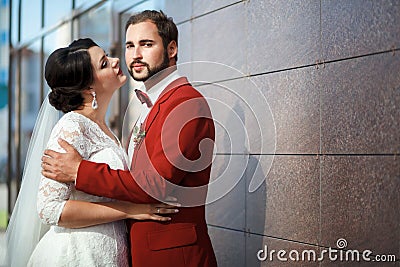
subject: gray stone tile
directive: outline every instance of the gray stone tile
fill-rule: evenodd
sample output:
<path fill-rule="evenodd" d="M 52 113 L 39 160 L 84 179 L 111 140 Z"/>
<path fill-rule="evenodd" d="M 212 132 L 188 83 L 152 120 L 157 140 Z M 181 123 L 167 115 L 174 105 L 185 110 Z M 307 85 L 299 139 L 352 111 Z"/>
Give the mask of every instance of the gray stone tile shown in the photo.
<path fill-rule="evenodd" d="M 264 166 L 268 164 L 273 164 L 274 156 L 258 155 L 249 155 L 249 163 L 246 172 L 246 182 L 245 187 L 246 199 L 245 206 L 246 212 L 246 231 L 253 233 L 264 234 L 266 230 L 266 219 L 269 211 L 268 202 L 268 191 L 266 181 L 271 175 L 269 166 Z M 255 188 L 253 185 L 250 191 L 250 183 L 255 184 Z"/>
<path fill-rule="evenodd" d="M 221 63 L 237 69 L 245 74 L 246 68 L 246 28 L 244 27 L 245 13 L 243 10 L 245 4 L 237 4 L 210 14 L 197 18 L 192 21 L 192 60 L 197 61 L 208 61 Z"/>
<path fill-rule="evenodd" d="M 379 254 L 396 254 L 399 259 L 400 216 L 399 212 L 400 200 L 399 196 L 400 188 L 400 158 L 391 156 L 326 156 L 322 159 L 321 170 L 321 245 L 337 248 L 336 243 L 339 238 L 344 238 L 347 242 L 346 249 L 355 249 L 362 251 L 367 249 L 372 251 L 374 255 Z"/>
<path fill-rule="evenodd" d="M 321 147 L 322 153 L 350 153 L 363 154 L 400 153 L 400 137 L 399 133 L 400 123 L 400 77 L 398 73 L 400 66 L 400 56 L 389 53 L 327 64 L 320 72 L 322 89 L 321 96 Z"/>
<path fill-rule="evenodd" d="M 162 1 L 164 5 L 162 9 L 165 14 L 169 17 L 172 17 L 175 23 L 179 25 L 182 22 L 187 20 L 191 18 L 192 14 L 192 0 L 175 0 L 171 1 Z M 153 1 L 151 2 L 155 2 L 157 1 Z M 189 40 L 191 39 L 186 39 Z"/>
<path fill-rule="evenodd" d="M 319 73 L 314 67 L 310 67 L 271 74 L 233 80 L 205 86 L 201 86 L 197 88 L 208 98 L 216 100 L 211 107 L 217 127 L 217 151 L 228 153 L 253 153 L 272 154 L 276 153 L 291 154 L 318 154 L 320 149 L 320 96 Z M 197 71 L 202 74 L 200 78 L 196 76 L 198 80 L 210 80 L 217 79 L 217 75 L 224 70 L 209 72 L 208 79 L 206 74 L 211 68 L 206 71 Z"/>
<path fill-rule="evenodd" d="M 248 72 L 251 74 L 262 73 L 275 70 L 288 68 L 315 63 L 320 56 L 320 5 L 319 1 L 298 1 L 294 0 L 288 1 L 278 1 L 268 0 L 266 1 L 249 1 L 247 5 L 248 53 Z"/>
<path fill-rule="evenodd" d="M 323 56 L 324 60 L 329 60 L 372 53 L 378 51 L 390 50 L 394 46 L 399 49 L 400 29 L 400 2 L 396 0 L 386 0 L 382 1 L 366 0 L 360 0 L 348 1 L 346 0 L 332 1 L 321 0 L 321 20 Z"/>
<path fill-rule="evenodd" d="M 256 176 L 261 175 L 266 178 L 265 183 L 260 186 L 257 190 L 251 193 L 246 190 L 246 227 L 249 232 L 263 234 L 284 239 L 314 244 L 318 244 L 319 234 L 320 185 L 319 176 L 319 159 L 312 156 L 274 156 L 273 163 L 271 169 L 268 174 L 259 169 L 254 175 Z M 255 156 L 251 160 L 246 174 L 248 181 L 252 178 L 254 169 L 256 165 L 266 161 L 270 161 L 272 156 L 259 156 L 258 160 Z"/>
<path fill-rule="evenodd" d="M 238 153 L 242 154 L 255 153 L 273 154 L 275 151 L 275 125 L 272 114 L 267 101 L 262 92 L 248 79 L 244 78 L 227 82 L 216 83 L 211 85 L 195 87 L 208 99 L 216 129 L 216 153 Z"/>
<path fill-rule="evenodd" d="M 245 244 L 245 237 L 244 233 L 236 231 L 232 231 L 227 229 L 212 227 L 208 226 L 208 230 L 215 253 L 217 259 L 217 263 L 219 267 L 241 267 L 245 266 L 245 253 L 246 249 Z"/>
<path fill-rule="evenodd" d="M 209 185 L 209 189 L 207 201 L 209 203 L 206 207 L 206 215 L 207 223 L 211 225 L 224 227 L 243 231 L 245 227 L 245 180 L 244 176 L 248 159 L 248 155 L 216 155 L 213 164 L 211 176 L 211 182 Z"/>
<path fill-rule="evenodd" d="M 191 41 L 192 35 L 192 24 L 190 23 L 185 23 L 178 25 L 178 32 L 179 30 L 178 39 L 178 61 L 177 63 L 179 67 L 179 64 L 192 61 L 192 51 L 191 49 L 192 45 L 190 39 Z"/>
<path fill-rule="evenodd" d="M 226 7 L 235 3 L 240 2 L 237 0 L 217 0 L 219 1 L 211 0 L 205 0 L 197 1 L 199 0 L 194 0 L 192 4 L 193 6 L 193 17 L 203 15 L 206 13 L 210 12 Z M 239 3 L 235 5 L 244 5 L 240 3 Z"/>
<path fill-rule="evenodd" d="M 258 86 L 264 95 L 271 109 L 276 129 L 276 153 L 295 154 L 301 153 L 312 154 L 318 154 L 320 147 L 320 109 L 319 98 L 320 94 L 319 75 L 319 71 L 312 67 L 287 71 L 266 75 L 256 76 L 251 78 Z M 252 142 L 257 142 L 257 140 L 252 139 Z"/>
<path fill-rule="evenodd" d="M 178 64 L 191 61 L 191 57 L 192 49 L 191 51 L 192 28 L 192 24 L 186 21 L 191 18 L 192 14 L 192 0 L 175 0 L 173 1 L 164 1 L 164 6 L 163 11 L 168 17 L 172 17 L 178 28 Z"/>

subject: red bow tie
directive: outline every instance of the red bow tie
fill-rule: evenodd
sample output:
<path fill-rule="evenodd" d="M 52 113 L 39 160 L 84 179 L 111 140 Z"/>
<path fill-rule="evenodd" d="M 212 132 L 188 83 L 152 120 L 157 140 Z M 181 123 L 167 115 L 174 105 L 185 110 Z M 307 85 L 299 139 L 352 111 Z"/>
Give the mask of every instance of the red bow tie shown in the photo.
<path fill-rule="evenodd" d="M 147 94 L 142 91 L 138 89 L 135 89 L 135 91 L 136 95 L 143 105 L 143 103 L 146 103 L 147 107 L 150 108 L 153 106 L 153 105 L 150 99 Z"/>

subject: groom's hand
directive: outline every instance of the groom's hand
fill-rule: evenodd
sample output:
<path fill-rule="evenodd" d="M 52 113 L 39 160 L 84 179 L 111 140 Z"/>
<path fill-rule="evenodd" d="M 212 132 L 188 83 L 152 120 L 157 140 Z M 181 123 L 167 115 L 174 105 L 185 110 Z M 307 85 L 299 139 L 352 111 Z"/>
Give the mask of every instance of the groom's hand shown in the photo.
<path fill-rule="evenodd" d="M 78 169 L 82 159 L 81 155 L 67 142 L 65 140 L 59 139 L 58 142 L 62 148 L 67 152 L 63 153 L 59 153 L 48 149 L 44 151 L 44 156 L 42 156 L 42 175 L 46 177 L 60 182 L 67 183 L 75 182 L 77 175 Z"/>

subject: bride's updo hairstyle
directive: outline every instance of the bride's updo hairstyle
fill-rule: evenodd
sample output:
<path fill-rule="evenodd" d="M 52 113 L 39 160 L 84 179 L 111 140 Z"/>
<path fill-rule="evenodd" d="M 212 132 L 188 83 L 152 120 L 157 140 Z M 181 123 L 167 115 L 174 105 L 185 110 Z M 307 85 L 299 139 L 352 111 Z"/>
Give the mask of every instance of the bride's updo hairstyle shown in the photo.
<path fill-rule="evenodd" d="M 94 46 L 98 46 L 94 41 L 88 38 L 74 40 L 68 47 L 60 48 L 54 51 L 49 57 L 46 63 L 45 70 L 45 78 L 51 90 L 49 97 L 49 103 L 58 110 L 60 110 L 66 113 L 70 111 L 82 108 L 84 98 L 82 96 L 82 92 L 88 89 L 94 80 L 93 73 L 93 69 L 90 56 L 88 49 Z"/>

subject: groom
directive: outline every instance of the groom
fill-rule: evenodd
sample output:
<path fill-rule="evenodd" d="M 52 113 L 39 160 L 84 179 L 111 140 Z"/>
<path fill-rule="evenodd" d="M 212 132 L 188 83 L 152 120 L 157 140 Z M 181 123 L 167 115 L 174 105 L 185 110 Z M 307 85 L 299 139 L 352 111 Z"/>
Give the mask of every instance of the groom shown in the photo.
<path fill-rule="evenodd" d="M 130 17 L 126 25 L 126 48 L 125 53 L 126 63 L 131 75 L 135 80 L 144 82 L 146 92 L 137 92 L 138 96 L 143 102 L 141 114 L 139 118 L 142 127 L 139 132 L 133 132 L 129 145 L 129 151 L 132 156 L 131 171 L 111 170 L 108 165 L 83 160 L 79 154 L 64 141 L 60 142 L 67 152 L 62 154 L 49 150 L 44 151 L 42 175 L 63 182 L 75 182 L 76 189 L 92 194 L 139 203 L 156 203 L 170 195 L 189 201 L 179 209 L 179 213 L 171 216 L 172 220 L 167 223 L 151 221 L 129 221 L 130 230 L 132 266 L 194 266 L 217 266 L 216 260 L 208 233 L 205 217 L 205 202 L 210 175 L 215 129 L 209 108 L 203 96 L 191 86 L 185 77 L 180 77 L 176 71 L 178 30 L 173 21 L 161 12 L 147 10 Z M 202 204 L 190 205 L 190 201 Z M 188 192 L 187 188 L 196 190 Z"/>

